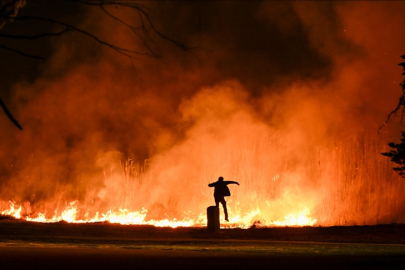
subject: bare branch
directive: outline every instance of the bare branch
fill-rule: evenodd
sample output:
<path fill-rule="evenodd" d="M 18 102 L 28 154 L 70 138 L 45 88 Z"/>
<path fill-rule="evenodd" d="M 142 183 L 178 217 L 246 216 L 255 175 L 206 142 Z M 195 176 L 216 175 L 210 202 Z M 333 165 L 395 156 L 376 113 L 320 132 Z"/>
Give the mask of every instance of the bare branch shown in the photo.
<path fill-rule="evenodd" d="M 111 5 L 131 8 L 136 10 L 144 16 L 148 22 L 154 32 L 162 38 L 174 44 L 180 48 L 185 51 L 192 49 L 194 49 L 193 47 L 189 47 L 183 44 L 178 41 L 167 36 L 157 30 L 149 16 L 146 12 L 145 10 L 147 9 L 145 6 L 138 4 L 133 1 L 117 0 L 69 0 L 67 1 L 78 3 L 89 5 L 93 5 L 102 7 Z M 142 21 L 142 25 L 144 28 L 144 24 Z"/>
<path fill-rule="evenodd" d="M 44 37 L 58 36 L 62 35 L 67 32 L 71 31 L 73 30 L 67 27 L 65 29 L 60 31 L 61 32 L 49 33 L 45 33 L 31 36 L 19 35 L 14 35 L 0 34 L 0 37 L 14 39 L 27 39 L 32 40 Z"/>
<path fill-rule="evenodd" d="M 100 7 L 103 11 L 105 13 L 110 17 L 117 21 L 126 26 L 141 40 L 143 44 L 151 54 L 155 57 L 157 57 L 157 55 L 147 44 L 144 38 L 143 38 L 136 32 L 137 28 L 137 27 L 132 26 L 115 16 L 108 12 L 103 5 L 100 5 Z"/>
<path fill-rule="evenodd" d="M 44 60 L 44 58 L 40 56 L 29 54 L 16 49 L 12 48 L 2 45 L 0 45 L 0 48 L 14 52 L 19 54 L 23 56 L 35 59 Z"/>
<path fill-rule="evenodd" d="M 0 96 L 0 108 L 1 106 L 3 110 L 7 116 L 15 126 L 21 130 L 23 130 L 23 129 L 16 119 L 14 118 L 2 100 Z"/>
<path fill-rule="evenodd" d="M 381 127 L 379 127 L 379 129 L 380 131 L 382 127 L 388 124 L 389 121 L 391 116 L 396 113 L 398 112 L 402 105 L 402 113 L 400 123 L 402 123 L 404 118 L 405 112 L 405 81 L 404 79 L 400 85 L 402 89 L 402 94 L 399 99 L 399 101 L 395 109 L 389 113 L 387 119 Z M 405 62 L 403 62 L 399 64 L 398 65 L 403 67 L 404 71 L 405 71 Z M 401 58 L 405 59 L 405 55 L 402 55 Z M 405 72 L 404 73 L 401 75 L 405 75 Z"/>
<path fill-rule="evenodd" d="M 72 30 L 83 34 L 91 38 L 97 42 L 114 50 L 123 55 L 136 59 L 135 55 L 150 56 L 154 56 L 147 53 L 143 53 L 123 48 L 120 47 L 109 43 L 99 39 L 98 37 L 84 30 L 69 24 L 56 20 L 45 18 L 34 16 L 24 16 L 20 17 L 16 17 L 15 20 L 21 20 L 19 21 L 30 20 L 35 20 L 52 23 L 55 24 L 64 26 Z"/>
<path fill-rule="evenodd" d="M 157 34 L 160 38 L 168 41 L 185 51 L 196 48 L 189 47 L 176 40 L 165 35 L 158 30 L 153 23 L 147 12 L 149 10 L 147 6 L 140 4 L 135 1 L 123 0 L 59 0 L 62 1 L 91 6 L 99 6 L 106 15 L 129 28 L 141 41 L 148 52 L 140 52 L 128 49 L 112 44 L 101 39 L 92 33 L 68 23 L 63 22 L 56 19 L 52 19 L 35 16 L 17 16 L 19 9 L 26 4 L 26 0 L 0 0 L 0 29 L 6 22 L 15 20 L 24 21 L 40 21 L 60 26 L 64 28 L 57 32 L 44 33 L 33 35 L 18 35 L 0 34 L 0 38 L 14 39 L 19 40 L 33 40 L 45 37 L 60 36 L 68 32 L 72 31 L 80 33 L 92 39 L 102 45 L 110 48 L 122 55 L 128 57 L 134 69 L 136 70 L 133 60 L 138 58 L 135 56 L 147 56 L 157 58 L 160 56 L 148 45 L 152 43 L 157 44 L 155 40 L 149 36 L 149 32 Z M 138 14 L 141 25 L 136 27 L 115 16 L 106 9 L 107 6 L 124 7 L 135 10 Z M 2 45 L 0 45 L 0 49 L 11 51 L 30 58 L 44 60 L 43 57 L 26 53 L 22 51 Z M 22 128 L 19 124 L 13 117 L 1 99 L 0 104 L 7 116 L 18 128 L 22 130 Z"/>
<path fill-rule="evenodd" d="M 74 31 L 79 32 L 91 38 L 99 43 L 112 49 L 125 56 L 135 59 L 134 55 L 151 56 L 149 57 L 159 58 L 158 54 L 148 45 L 145 38 L 153 43 L 154 41 L 149 35 L 146 29 L 144 20 L 144 17 L 154 33 L 155 33 L 161 38 L 170 42 L 185 51 L 196 48 L 189 47 L 176 40 L 165 35 L 156 29 L 146 10 L 148 10 L 147 6 L 142 5 L 134 1 L 118 0 L 60 0 L 63 1 L 92 6 L 98 6 L 110 17 L 131 29 L 134 34 L 140 39 L 145 47 L 148 51 L 148 53 L 135 51 L 117 46 L 99 39 L 98 37 L 82 29 L 61 21 L 34 16 L 24 16 L 20 17 L 13 15 L 12 18 L 4 11 L 0 14 L 0 18 L 6 19 L 23 20 L 38 20 L 63 26 L 67 29 L 58 33 L 47 33 L 34 36 L 21 36 L 20 39 L 34 39 L 49 36 L 56 36 L 61 35 L 68 31 Z M 141 23 L 141 28 L 145 36 L 141 36 L 136 30 L 139 28 L 131 25 L 107 11 L 105 6 L 125 7 L 133 9 L 138 12 Z M 0 35 L 0 37 L 5 37 L 17 39 L 17 36 L 5 35 Z M 5 10 L 11 9 L 5 6 L 2 8 Z"/>
<path fill-rule="evenodd" d="M 379 127 L 379 129 L 380 131 L 383 126 L 387 125 L 392 115 L 397 113 L 400 109 L 402 106 L 402 113 L 400 123 L 402 123 L 404 117 L 405 111 L 405 79 L 400 85 L 402 88 L 402 92 L 403 92 L 395 109 L 389 113 L 387 119 L 381 127 Z"/>
<path fill-rule="evenodd" d="M 108 5 L 116 6 L 131 7 L 129 8 L 148 10 L 147 6 L 139 4 L 139 1 L 129 0 L 66 0 L 66 1 L 83 4 L 88 5 L 101 6 L 99 5 L 110 6 Z"/>
<path fill-rule="evenodd" d="M 171 42 L 179 47 L 185 51 L 192 49 L 194 49 L 193 48 L 185 46 L 185 45 L 173 39 L 168 37 L 157 30 L 153 24 L 149 16 L 144 10 L 140 9 L 138 9 L 145 17 L 149 23 L 149 24 L 156 34 L 157 34 L 162 38 Z"/>

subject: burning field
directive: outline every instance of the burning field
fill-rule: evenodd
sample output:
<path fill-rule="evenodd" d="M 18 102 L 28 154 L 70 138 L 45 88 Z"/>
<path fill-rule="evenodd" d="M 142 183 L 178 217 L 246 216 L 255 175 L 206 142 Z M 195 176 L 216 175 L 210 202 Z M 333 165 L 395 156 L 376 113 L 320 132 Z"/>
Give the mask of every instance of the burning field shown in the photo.
<path fill-rule="evenodd" d="M 363 225 L 398 222 L 402 221 L 400 212 L 394 212 L 394 219 L 390 211 L 401 211 L 403 203 L 400 193 L 404 191 L 403 183 L 392 180 L 398 178 L 392 170 L 388 161 L 378 153 L 378 148 L 364 149 L 378 158 L 370 161 L 363 153 L 332 151 L 319 151 L 318 156 L 313 158 L 314 164 L 307 163 L 307 171 L 301 168 L 300 173 L 288 171 L 287 164 L 279 164 L 274 160 L 274 156 L 268 157 L 264 153 L 279 151 L 277 156 L 286 155 L 276 148 L 282 144 L 256 140 L 242 150 L 232 150 L 233 145 L 222 145 L 224 153 L 218 154 L 227 158 L 226 164 L 234 165 L 215 169 L 225 171 L 242 185 L 231 188 L 233 195 L 228 201 L 228 210 L 230 214 L 230 222 L 225 222 L 221 214 L 221 226 L 248 228 L 255 223 L 261 226 L 306 226 Z M 2 214 L 37 222 L 56 222 L 63 221 L 77 223 L 107 221 L 111 223 L 136 224 L 177 227 L 206 225 L 205 207 L 213 204 L 212 191 L 206 185 L 217 175 L 206 168 L 218 153 L 204 154 L 208 160 L 181 162 L 171 167 L 163 175 L 170 174 L 179 169 L 183 171 L 185 167 L 194 167 L 191 172 L 196 174 L 194 181 L 189 181 L 185 177 L 181 192 L 174 191 L 179 187 L 172 188 L 175 195 L 168 193 L 170 187 L 164 188 L 152 203 L 147 200 L 155 194 L 153 176 L 151 172 L 135 167 L 131 161 L 104 172 L 104 186 L 101 190 L 91 191 L 81 200 L 65 201 L 62 195 L 58 200 L 47 201 L 40 205 L 31 206 L 29 201 L 18 204 L 12 201 L 2 202 Z M 322 154 L 333 159 L 333 165 L 328 164 L 323 166 Z M 348 178 L 345 173 L 338 173 L 344 170 L 352 174 L 352 178 Z M 310 182 L 309 178 L 316 179 L 309 187 L 304 184 Z M 278 164 L 282 168 L 273 168 L 267 164 Z M 381 181 L 375 176 L 381 176 L 389 181 Z M 213 163 L 218 164 L 224 158 L 219 158 Z M 258 168 L 256 164 L 262 164 L 263 168 Z M 266 175 L 272 175 L 271 179 L 266 179 Z M 212 147 L 219 153 L 220 148 Z M 271 149 L 263 151 L 266 146 Z M 204 162 L 202 166 L 196 162 Z M 278 175 L 277 171 L 285 171 Z M 163 179 L 171 178 L 164 175 Z M 166 186 L 164 179 L 161 184 Z M 197 178 L 198 173 L 203 177 Z M 255 143 L 259 144 L 255 150 Z M 349 160 L 342 160 L 344 156 Z M 350 164 L 354 161 L 359 164 Z"/>
<path fill-rule="evenodd" d="M 86 36 L 71 29 L 57 38 L 44 38 L 29 45 L 7 40 L 6 45 L 44 55 L 42 63 L 7 50 L 0 51 L 5 63 L 1 70 L 1 96 L 24 130 L 17 130 L 7 117 L 0 115 L 0 215 L 27 221 L 45 223 L 106 223 L 152 225 L 158 227 L 206 227 L 206 208 L 214 204 L 213 191 L 207 186 L 222 176 L 227 180 L 238 181 L 241 186 L 231 186 L 232 196 L 227 199 L 229 223 L 221 217 L 221 227 L 226 228 L 376 225 L 405 222 L 405 181 L 392 170 L 393 164 L 380 153 L 389 151 L 387 143 L 399 140 L 402 127 L 396 117 L 379 131 L 400 97 L 401 70 L 397 65 L 405 51 L 405 40 L 401 28 L 405 23 L 403 2 L 227 2 L 223 1 L 195 2 L 141 2 L 148 16 L 126 6 L 96 8 L 67 1 L 46 3 L 47 8 L 28 4 L 19 10 L 19 17 L 32 15 L 57 18 L 91 34 Z M 35 22 L 27 29 L 16 17 L 15 22 L 7 22 L 0 30 L 5 34 L 33 35 L 45 30 L 56 32 L 60 26 Z M 136 58 L 129 58 L 90 37 L 95 35 L 100 40 L 138 52 Z"/>

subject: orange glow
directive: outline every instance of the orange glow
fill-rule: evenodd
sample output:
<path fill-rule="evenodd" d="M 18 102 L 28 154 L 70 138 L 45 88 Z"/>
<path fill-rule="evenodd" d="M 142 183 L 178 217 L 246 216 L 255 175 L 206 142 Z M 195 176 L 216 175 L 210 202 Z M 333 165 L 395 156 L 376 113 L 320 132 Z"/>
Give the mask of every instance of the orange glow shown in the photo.
<path fill-rule="evenodd" d="M 301 212 L 296 215 L 290 214 L 285 217 L 284 220 L 280 221 L 275 221 L 273 222 L 275 226 L 292 226 L 290 225 L 297 226 L 311 226 L 315 224 L 317 220 L 316 219 L 312 219 L 309 210 L 305 207 L 302 212 Z"/>
<path fill-rule="evenodd" d="M 39 213 L 35 215 L 35 217 L 28 216 L 24 217 L 21 216 L 21 205 L 17 210 L 14 202 L 9 201 L 9 208 L 1 210 L 1 214 L 13 217 L 17 219 L 24 219 L 31 222 L 52 223 L 63 221 L 70 223 L 84 223 L 105 222 L 129 225 L 152 225 L 158 227 L 170 227 L 174 228 L 179 227 L 193 227 L 206 226 L 206 217 L 204 214 L 200 214 L 193 218 L 185 218 L 181 220 L 174 219 L 150 220 L 146 220 L 147 209 L 143 209 L 140 211 L 135 211 L 131 212 L 126 209 L 120 209 L 116 212 L 110 211 L 100 214 L 97 212 L 94 217 L 89 217 L 87 212 L 85 215 L 88 218 L 82 219 L 77 218 L 78 211 L 77 206 L 78 202 L 74 201 L 70 203 L 66 207 L 61 213 L 50 218 L 46 218 L 46 213 Z M 303 211 L 298 213 L 297 215 L 289 214 L 283 220 L 277 221 L 273 221 L 267 225 L 269 226 L 311 226 L 316 223 L 316 219 L 311 219 L 309 210 L 306 207 Z M 231 217 L 229 223 L 224 220 L 221 215 L 221 227 L 234 228 L 249 228 L 252 224 L 252 218 L 260 213 L 260 209 L 256 209 L 243 215 L 239 214 Z M 232 215 L 232 209 L 228 210 Z M 1 205 L 5 205 L 4 201 Z"/>
<path fill-rule="evenodd" d="M 0 207 L 2 208 L 0 214 L 6 216 L 11 216 L 17 219 L 20 219 L 21 217 L 21 211 L 22 207 L 20 205 L 17 209 L 14 202 L 10 201 L 8 203 L 6 202 L 0 202 Z M 8 204 L 8 208 L 7 206 Z"/>
<path fill-rule="evenodd" d="M 319 1 L 297 1 L 263 2 L 243 11 L 246 21 L 241 28 L 232 1 L 218 5 L 213 4 L 209 13 L 200 20 L 191 13 L 180 16 L 176 8 L 171 16 L 162 5 L 164 16 L 153 15 L 162 31 L 180 31 L 169 35 L 187 37 L 187 45 L 197 48 L 185 53 L 168 44 L 157 50 L 163 61 L 141 57 L 133 63 L 117 56 L 113 51 L 98 49 L 82 59 L 72 59 L 71 41 L 78 50 L 87 43 L 77 44 L 75 40 L 64 39 L 57 43 L 43 69 L 33 65 L 34 77 L 16 74 L 23 80 L 3 89 L 16 117 L 24 124 L 24 132 L 8 131 L 9 120 L 0 116 L 0 126 L 7 131 L 0 133 L 0 214 L 34 222 L 103 222 L 174 227 L 206 226 L 206 208 L 214 204 L 213 190 L 206 186 L 222 176 L 227 180 L 237 181 L 241 185 L 230 187 L 232 196 L 226 199 L 229 212 L 229 222 L 223 220 L 223 210 L 221 205 L 221 227 L 248 228 L 252 226 L 339 226 L 405 223 L 405 183 L 392 168 L 392 162 L 380 153 L 388 151 L 387 142 L 399 141 L 401 127 L 393 116 L 391 123 L 379 130 L 387 115 L 397 104 L 400 93 L 401 69 L 398 65 L 404 52 L 405 36 L 397 34 L 398 25 L 405 25 L 405 2 L 365 1 L 334 1 L 330 4 Z M 97 26 L 97 32 L 118 44 L 141 46 L 126 34 L 127 27 L 114 22 L 106 23 L 95 13 L 80 22 L 89 29 Z M 192 31 L 191 17 L 200 25 Z M 183 7 L 179 10 L 197 11 L 201 9 Z M 251 32 L 250 26 L 261 27 Z M 175 23 L 167 19 L 173 16 Z"/>

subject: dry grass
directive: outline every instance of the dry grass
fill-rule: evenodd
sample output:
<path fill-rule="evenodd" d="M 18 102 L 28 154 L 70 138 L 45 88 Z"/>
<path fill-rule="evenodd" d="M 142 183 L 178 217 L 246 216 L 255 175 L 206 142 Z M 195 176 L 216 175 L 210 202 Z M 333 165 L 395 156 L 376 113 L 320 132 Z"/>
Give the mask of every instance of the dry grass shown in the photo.
<path fill-rule="evenodd" d="M 77 219 L 83 219 L 112 210 L 127 209 L 131 211 L 141 211 L 143 206 L 148 209 L 147 219 L 197 218 L 205 213 L 205 208 L 213 204 L 212 189 L 208 188 L 207 184 L 214 181 L 221 175 L 227 179 L 240 182 L 241 186 L 231 186 L 232 197 L 228 200 L 231 222 L 241 222 L 249 226 L 256 220 L 268 226 L 290 214 L 297 215 L 307 208 L 310 212 L 313 219 L 317 219 L 316 225 L 326 226 L 341 225 L 357 225 L 405 222 L 405 216 L 403 211 L 405 188 L 404 181 L 393 171 L 389 159 L 379 153 L 386 151 L 386 140 L 381 136 L 368 135 L 363 137 L 348 136 L 344 139 L 332 139 L 316 146 L 299 146 L 287 140 L 282 140 L 283 136 L 275 132 L 252 133 L 248 129 L 245 134 L 240 134 L 241 139 L 230 137 L 220 142 L 214 138 L 210 140 L 205 139 L 206 144 L 194 148 L 199 158 L 195 160 L 185 158 L 181 160 L 179 167 L 166 166 L 167 171 L 157 173 L 159 161 L 139 165 L 129 160 L 104 172 L 104 185 L 102 189 L 89 189 L 84 200 L 77 203 L 78 210 Z M 67 198 L 60 196 L 57 203 L 52 202 L 45 208 L 50 216 L 63 211 L 67 207 L 62 201 Z M 45 211 L 37 208 L 33 212 Z"/>

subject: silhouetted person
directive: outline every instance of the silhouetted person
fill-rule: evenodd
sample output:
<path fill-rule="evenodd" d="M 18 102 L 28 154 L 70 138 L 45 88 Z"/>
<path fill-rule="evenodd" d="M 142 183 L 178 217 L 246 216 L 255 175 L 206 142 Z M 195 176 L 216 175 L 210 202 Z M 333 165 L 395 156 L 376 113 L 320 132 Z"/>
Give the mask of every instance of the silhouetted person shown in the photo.
<path fill-rule="evenodd" d="M 223 177 L 219 177 L 217 181 L 208 185 L 210 187 L 215 187 L 214 194 L 215 201 L 216 205 L 216 207 L 219 207 L 219 203 L 222 203 L 224 210 L 225 216 L 225 220 L 228 221 L 228 215 L 226 203 L 224 196 L 231 196 L 230 191 L 227 185 L 231 184 L 235 184 L 239 185 L 239 183 L 234 181 L 225 181 L 224 182 Z"/>

